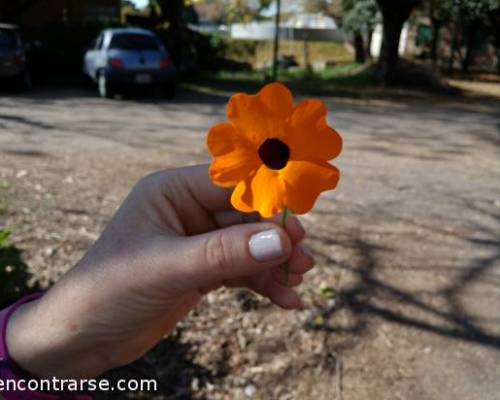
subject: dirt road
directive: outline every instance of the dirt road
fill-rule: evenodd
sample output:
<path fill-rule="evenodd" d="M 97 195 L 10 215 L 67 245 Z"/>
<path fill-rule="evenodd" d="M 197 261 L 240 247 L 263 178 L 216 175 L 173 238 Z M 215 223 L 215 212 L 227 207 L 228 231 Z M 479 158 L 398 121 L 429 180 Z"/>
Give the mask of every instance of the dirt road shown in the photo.
<path fill-rule="evenodd" d="M 180 328 L 178 333 L 131 367 L 119 372 L 137 376 L 159 376 L 162 393 L 144 398 L 273 399 L 342 399 L 346 400 L 429 399 L 500 399 L 500 103 L 416 102 L 362 102 L 325 98 L 331 111 L 330 121 L 344 136 L 345 148 L 337 164 L 344 173 L 337 191 L 323 195 L 313 212 L 303 217 L 309 233 L 307 241 L 319 263 L 302 288 L 305 309 L 287 315 L 247 292 L 224 291 L 213 293 Z M 95 98 L 91 92 L 59 91 L 0 97 L 0 179 L 3 183 L 0 198 L 7 207 L 0 221 L 13 227 L 15 245 L 23 250 L 34 281 L 46 286 L 72 265 L 94 241 L 131 186 L 142 175 L 154 169 L 208 162 L 204 139 L 209 126 L 224 119 L 226 97 L 182 92 L 175 100 L 147 99 L 108 101 Z"/>

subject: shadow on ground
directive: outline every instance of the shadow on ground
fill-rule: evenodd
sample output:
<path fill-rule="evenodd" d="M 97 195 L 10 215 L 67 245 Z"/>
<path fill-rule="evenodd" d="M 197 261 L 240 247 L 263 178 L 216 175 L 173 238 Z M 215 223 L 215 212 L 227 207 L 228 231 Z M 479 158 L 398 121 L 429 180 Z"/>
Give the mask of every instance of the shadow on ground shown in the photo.
<path fill-rule="evenodd" d="M 127 366 L 106 373 L 102 378 L 110 379 L 111 384 L 116 385 L 118 380 L 129 379 L 148 381 L 153 380 L 157 382 L 157 391 L 148 390 L 117 393 L 102 393 L 95 396 L 95 400 L 119 400 L 125 398 L 144 398 L 173 399 L 188 400 L 193 398 L 194 393 L 197 393 L 196 399 L 203 399 L 198 392 L 208 384 L 214 384 L 226 373 L 222 370 L 217 374 L 198 364 L 193 361 L 194 351 L 193 347 L 189 344 L 181 342 L 181 331 L 177 330 L 175 334 L 162 341 L 151 351 L 141 359 Z"/>
<path fill-rule="evenodd" d="M 485 296 L 484 289 L 492 286 L 497 290 L 500 286 L 500 275 L 497 270 L 500 265 L 500 211 L 493 211 L 486 206 L 463 199 L 464 207 L 493 221 L 497 229 L 484 225 L 476 225 L 474 234 L 460 238 L 472 246 L 488 250 L 489 255 L 475 258 L 467 264 L 451 267 L 436 265 L 429 265 L 419 269 L 430 273 L 438 271 L 452 274 L 440 288 L 422 293 L 417 290 L 410 290 L 391 282 L 390 275 L 378 273 L 384 268 L 384 258 L 390 256 L 396 251 L 390 247 L 373 244 L 356 234 L 351 234 L 339 240 L 333 240 L 327 235 L 310 235 L 311 239 L 329 246 L 333 245 L 351 249 L 356 253 L 355 260 L 338 260 L 321 251 L 316 251 L 317 257 L 323 257 L 325 264 L 338 268 L 342 272 L 353 276 L 354 283 L 339 291 L 337 303 L 330 307 L 326 307 L 320 311 L 322 317 L 327 323 L 319 326 L 307 323 L 306 328 L 333 334 L 341 334 L 361 336 L 370 333 L 370 316 L 417 330 L 431 333 L 447 338 L 476 344 L 495 349 L 500 350 L 500 320 L 492 316 L 480 316 L 464 307 L 466 297 L 471 295 L 472 285 L 481 285 L 481 290 L 474 291 L 474 296 Z M 335 316 L 343 311 L 350 315 L 349 323 L 342 325 Z M 407 279 L 412 279 L 410 274 Z"/>

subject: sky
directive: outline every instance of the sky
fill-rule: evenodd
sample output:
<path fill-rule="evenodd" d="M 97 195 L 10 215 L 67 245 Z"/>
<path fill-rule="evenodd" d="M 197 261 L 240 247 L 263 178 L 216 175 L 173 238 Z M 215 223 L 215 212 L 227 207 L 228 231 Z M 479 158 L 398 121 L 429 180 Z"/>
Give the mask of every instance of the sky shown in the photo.
<path fill-rule="evenodd" d="M 148 0 L 132 0 L 133 3 L 135 3 L 137 8 L 141 8 L 147 5 L 148 4 Z"/>

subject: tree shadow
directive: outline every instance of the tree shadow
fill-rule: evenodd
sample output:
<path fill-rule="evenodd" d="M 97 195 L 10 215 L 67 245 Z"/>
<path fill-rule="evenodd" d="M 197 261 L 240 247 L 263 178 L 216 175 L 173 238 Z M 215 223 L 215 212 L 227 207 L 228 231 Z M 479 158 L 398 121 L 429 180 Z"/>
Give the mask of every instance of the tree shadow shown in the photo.
<path fill-rule="evenodd" d="M 430 279 L 432 272 L 448 273 L 447 282 L 438 288 L 421 291 L 409 289 L 404 283 L 394 283 L 387 274 L 379 273 L 385 266 L 386 259 L 395 253 L 395 248 L 376 245 L 362 238 L 359 233 L 352 233 L 344 238 L 334 240 L 327 234 L 311 235 L 313 240 L 317 240 L 327 247 L 333 245 L 355 250 L 357 261 L 336 259 L 324 251 L 315 251 L 318 256 L 322 257 L 327 265 L 331 265 L 337 270 L 350 276 L 353 283 L 339 289 L 337 301 L 333 305 L 320 309 L 321 315 L 327 323 L 319 325 L 306 323 L 305 328 L 335 334 L 366 335 L 371 328 L 374 318 L 448 338 L 476 344 L 500 351 L 500 320 L 482 315 L 477 311 L 472 311 L 464 306 L 472 286 L 477 284 L 493 286 L 495 290 L 500 290 L 500 280 L 496 279 L 495 268 L 500 268 L 500 212 L 468 200 L 463 200 L 465 207 L 491 222 L 475 226 L 474 234 L 459 238 L 477 249 L 489 250 L 489 255 L 476 257 L 466 264 L 441 270 L 441 265 L 429 265 L 422 269 L 418 268 L 418 272 L 427 274 Z M 351 316 L 347 325 L 341 324 L 336 316 L 343 312 Z M 417 271 L 416 266 L 407 269 Z"/>
<path fill-rule="evenodd" d="M 31 149 L 14 149 L 10 150 L 2 150 L 1 152 L 5 154 L 12 155 L 28 157 L 39 158 L 49 157 L 51 155 L 48 153 L 43 151 Z"/>
<path fill-rule="evenodd" d="M 425 160 L 443 160 L 449 156 L 466 155 L 477 148 L 478 143 L 498 150 L 500 144 L 498 110 L 500 102 L 489 101 L 483 104 L 439 103 L 434 107 L 417 102 L 386 103 L 379 105 L 358 105 L 354 107 L 341 104 L 332 104 L 331 109 L 340 111 L 335 124 L 340 128 L 345 127 L 345 131 L 349 133 L 349 128 L 356 127 L 356 136 L 363 139 L 363 144 L 353 142 L 349 148 L 373 152 L 378 152 L 385 155 L 418 158 Z M 361 113 L 370 118 L 358 118 Z M 401 116 L 408 116 L 408 119 L 402 119 Z M 476 144 L 471 144 L 472 139 Z"/>
<path fill-rule="evenodd" d="M 100 378 L 109 380 L 111 385 L 116 387 L 119 380 L 134 380 L 155 381 L 157 385 L 157 391 L 146 390 L 142 391 L 116 392 L 112 391 L 105 393 L 92 394 L 96 400 L 120 400 L 126 398 L 151 398 L 189 400 L 193 398 L 195 394 L 197 399 L 204 399 L 200 395 L 200 391 L 209 384 L 213 384 L 223 377 L 228 371 L 224 368 L 220 369 L 218 374 L 193 361 L 196 351 L 191 345 L 181 341 L 181 330 L 177 330 L 175 334 L 171 335 L 162 341 L 142 358 L 131 364 L 108 372 Z"/>
<path fill-rule="evenodd" d="M 0 121 L 3 120 L 3 121 L 12 122 L 23 125 L 27 125 L 29 128 L 34 129 L 41 129 L 45 130 L 50 129 L 54 129 L 54 126 L 30 119 L 26 117 L 16 116 L 12 115 L 0 114 Z"/>

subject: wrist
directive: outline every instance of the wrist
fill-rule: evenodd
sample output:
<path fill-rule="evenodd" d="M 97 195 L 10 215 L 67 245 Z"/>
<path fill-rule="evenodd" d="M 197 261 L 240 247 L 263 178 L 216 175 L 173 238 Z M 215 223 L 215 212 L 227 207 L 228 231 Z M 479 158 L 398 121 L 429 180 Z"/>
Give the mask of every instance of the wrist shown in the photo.
<path fill-rule="evenodd" d="M 12 314 L 8 322 L 5 337 L 6 344 L 10 357 L 14 363 L 33 376 L 41 378 L 57 377 L 62 378 L 87 378 L 96 376 L 104 371 L 103 362 L 100 358 L 97 349 L 92 348 L 91 341 L 82 337 L 76 332 L 71 331 L 57 313 L 50 303 L 50 299 L 45 296 L 41 298 L 22 305 Z"/>

